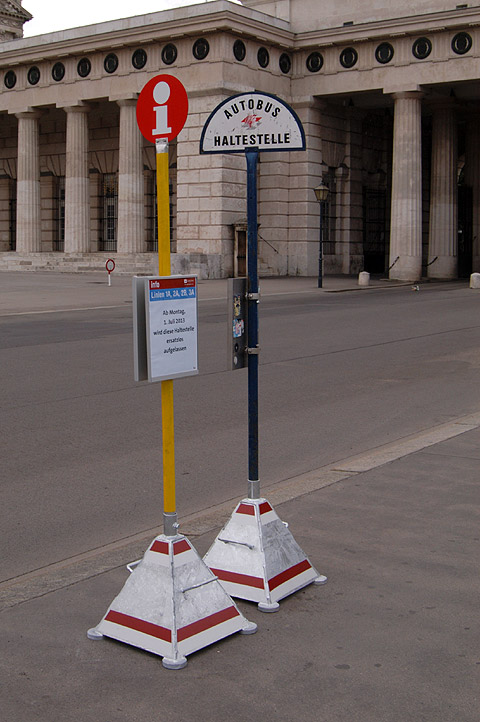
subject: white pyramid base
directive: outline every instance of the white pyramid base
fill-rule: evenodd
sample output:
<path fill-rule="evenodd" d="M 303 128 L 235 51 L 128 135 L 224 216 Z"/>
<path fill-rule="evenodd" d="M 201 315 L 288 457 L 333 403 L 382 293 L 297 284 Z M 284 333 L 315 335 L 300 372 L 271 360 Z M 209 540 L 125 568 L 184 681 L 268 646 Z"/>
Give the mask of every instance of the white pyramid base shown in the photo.
<path fill-rule="evenodd" d="M 293 537 L 286 524 L 281 521 L 267 500 L 263 499 L 245 499 L 241 501 L 205 556 L 204 561 L 218 578 L 228 593 L 232 596 L 256 602 L 261 611 L 275 611 L 279 608 L 278 601 L 311 583 L 323 584 L 328 580 L 325 576 L 319 575 Z"/>
<path fill-rule="evenodd" d="M 170 537 L 161 534 L 152 543 L 139 564 L 135 567 L 120 593 L 114 600 L 100 623 L 88 632 L 89 639 L 100 639 L 105 636 L 162 656 L 164 667 L 175 669 L 185 666 L 187 655 L 236 632 L 251 633 L 256 632 L 256 625 L 246 620 L 223 587 L 204 563 L 187 538 L 181 535 Z"/>

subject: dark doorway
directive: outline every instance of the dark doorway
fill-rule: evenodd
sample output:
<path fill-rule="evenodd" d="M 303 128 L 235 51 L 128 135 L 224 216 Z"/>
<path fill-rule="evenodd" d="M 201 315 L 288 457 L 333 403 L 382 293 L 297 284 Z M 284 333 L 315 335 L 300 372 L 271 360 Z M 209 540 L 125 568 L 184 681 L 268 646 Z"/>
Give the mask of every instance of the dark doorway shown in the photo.
<path fill-rule="evenodd" d="M 472 254 L 473 250 L 472 223 L 472 211 L 473 207 L 472 196 L 472 188 L 467 186 L 460 185 L 458 188 L 458 278 L 468 278 L 472 272 Z"/>
<path fill-rule="evenodd" d="M 363 242 L 364 270 L 372 274 L 381 274 L 385 272 L 386 268 L 387 249 L 386 244 L 387 235 L 386 218 L 386 189 L 368 189 L 364 188 L 363 197 Z"/>

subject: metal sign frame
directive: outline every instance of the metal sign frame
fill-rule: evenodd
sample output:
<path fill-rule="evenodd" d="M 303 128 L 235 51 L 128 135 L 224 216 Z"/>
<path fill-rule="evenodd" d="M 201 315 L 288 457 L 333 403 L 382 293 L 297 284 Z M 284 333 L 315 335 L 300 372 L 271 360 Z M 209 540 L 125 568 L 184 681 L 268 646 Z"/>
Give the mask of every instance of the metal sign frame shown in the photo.
<path fill-rule="evenodd" d="M 134 352 L 134 373 L 136 381 L 146 380 L 153 382 L 169 380 L 198 374 L 198 285 L 196 275 L 189 274 L 188 276 L 161 276 L 133 277 Z M 163 365 L 163 354 L 168 354 Z M 186 352 L 183 359 L 181 353 Z M 157 284 L 153 289 L 152 284 Z"/>

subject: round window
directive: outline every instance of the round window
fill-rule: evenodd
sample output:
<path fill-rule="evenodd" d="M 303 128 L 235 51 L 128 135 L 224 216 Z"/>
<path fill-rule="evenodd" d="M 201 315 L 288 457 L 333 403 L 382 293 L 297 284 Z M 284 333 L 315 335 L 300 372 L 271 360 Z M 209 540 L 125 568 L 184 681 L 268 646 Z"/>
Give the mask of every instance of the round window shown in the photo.
<path fill-rule="evenodd" d="M 356 50 L 352 47 L 348 47 L 343 50 L 340 56 L 340 62 L 343 67 L 348 69 L 353 67 L 357 62 L 358 58 L 358 54 Z"/>
<path fill-rule="evenodd" d="M 235 59 L 239 61 L 243 61 L 245 59 L 246 53 L 246 48 L 244 42 L 241 40 L 236 40 L 233 46 L 233 51 Z"/>
<path fill-rule="evenodd" d="M 89 59 L 87 58 L 83 58 L 78 62 L 77 67 L 77 71 L 79 76 L 83 78 L 87 77 L 91 71 L 91 63 Z"/>
<path fill-rule="evenodd" d="M 206 58 L 209 52 L 209 44 L 207 40 L 203 38 L 199 38 L 201 39 L 196 40 L 193 46 L 192 50 L 194 57 L 198 60 L 202 60 Z"/>
<path fill-rule="evenodd" d="M 266 68 L 269 64 L 269 54 L 268 50 L 264 47 L 260 47 L 257 53 L 257 57 L 258 63 L 262 68 Z"/>
<path fill-rule="evenodd" d="M 472 45 L 472 38 L 468 33 L 464 32 L 460 32 L 454 36 L 451 45 L 453 51 L 457 54 L 462 55 L 466 53 L 471 49 Z"/>
<path fill-rule="evenodd" d="M 55 63 L 52 69 L 52 77 L 55 81 L 59 82 L 60 81 L 64 78 L 65 74 L 65 67 L 63 63 L 59 62 Z"/>
<path fill-rule="evenodd" d="M 135 69 L 142 69 L 146 65 L 147 59 L 147 54 L 144 49 L 138 48 L 140 49 L 135 50 L 132 56 L 132 64 Z"/>
<path fill-rule="evenodd" d="M 306 61 L 306 66 L 309 72 L 313 72 L 312 73 L 320 71 L 323 65 L 323 56 L 318 52 L 312 52 L 308 57 Z"/>
<path fill-rule="evenodd" d="M 38 67 L 37 66 L 33 66 L 28 70 L 27 77 L 28 81 L 30 85 L 37 85 L 40 79 L 40 71 Z"/>
<path fill-rule="evenodd" d="M 12 70 L 10 70 L 5 74 L 4 81 L 5 86 L 9 89 L 13 89 L 16 84 L 17 79 L 16 76 L 15 72 Z"/>
<path fill-rule="evenodd" d="M 104 62 L 104 68 L 106 72 L 110 74 L 115 72 L 118 67 L 118 58 L 116 54 L 110 53 L 105 57 Z"/>
<path fill-rule="evenodd" d="M 174 63 L 177 58 L 177 49 L 175 45 L 171 44 L 167 44 L 162 51 L 162 60 L 166 65 L 170 65 Z"/>
<path fill-rule="evenodd" d="M 418 59 L 423 59 L 427 58 L 430 54 L 432 49 L 432 44 L 430 40 L 426 37 L 422 37 L 415 41 L 412 47 L 412 52 L 414 56 Z"/>
<path fill-rule="evenodd" d="M 286 53 L 282 53 L 279 59 L 279 65 L 281 72 L 285 74 L 289 73 L 289 72 L 291 68 L 291 61 L 290 56 Z"/>
<path fill-rule="evenodd" d="M 394 50 L 391 44 L 386 42 L 381 44 L 376 48 L 375 55 L 376 61 L 382 64 L 386 64 L 390 62 L 393 58 L 394 54 Z"/>

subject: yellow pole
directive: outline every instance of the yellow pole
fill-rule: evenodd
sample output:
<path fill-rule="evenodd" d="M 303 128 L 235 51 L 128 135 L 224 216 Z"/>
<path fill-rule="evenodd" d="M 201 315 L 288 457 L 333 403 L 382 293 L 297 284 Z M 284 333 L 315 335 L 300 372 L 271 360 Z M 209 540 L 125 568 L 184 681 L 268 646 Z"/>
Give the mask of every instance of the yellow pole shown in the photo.
<path fill-rule="evenodd" d="M 164 521 L 164 533 L 168 536 L 176 535 L 177 531 L 175 489 L 175 459 L 174 426 L 173 380 L 161 381 L 162 415 L 163 464 Z M 171 274 L 170 244 L 169 176 L 168 157 L 168 140 L 156 140 L 157 216 L 158 238 L 159 276 L 167 276 Z"/>

